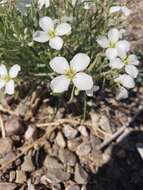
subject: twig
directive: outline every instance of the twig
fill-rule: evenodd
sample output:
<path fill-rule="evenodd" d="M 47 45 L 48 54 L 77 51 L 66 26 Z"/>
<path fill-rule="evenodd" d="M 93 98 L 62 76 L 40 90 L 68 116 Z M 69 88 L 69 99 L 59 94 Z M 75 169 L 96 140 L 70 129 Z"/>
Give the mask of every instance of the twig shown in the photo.
<path fill-rule="evenodd" d="M 2 117 L 0 114 L 0 126 L 1 130 L 2 138 L 5 138 L 6 136 L 5 129 Z"/>

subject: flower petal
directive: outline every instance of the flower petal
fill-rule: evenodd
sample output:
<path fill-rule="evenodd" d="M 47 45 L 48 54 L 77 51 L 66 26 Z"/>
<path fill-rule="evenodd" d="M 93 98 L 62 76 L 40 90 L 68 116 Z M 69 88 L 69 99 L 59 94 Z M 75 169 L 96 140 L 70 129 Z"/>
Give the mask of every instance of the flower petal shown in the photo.
<path fill-rule="evenodd" d="M 67 61 L 64 57 L 56 57 L 52 59 L 49 64 L 50 64 L 51 68 L 57 73 L 62 74 L 66 73 L 64 72 L 69 69 L 69 65 Z"/>
<path fill-rule="evenodd" d="M 115 48 L 108 48 L 105 53 L 108 59 L 111 60 L 116 58 L 118 54 L 117 49 Z"/>
<path fill-rule="evenodd" d="M 15 78 L 18 74 L 18 73 L 21 69 L 21 67 L 17 64 L 16 64 L 12 66 L 9 71 L 9 74 L 11 78 Z"/>
<path fill-rule="evenodd" d="M 89 56 L 83 53 L 80 53 L 76 54 L 70 62 L 70 66 L 75 70 L 76 70 L 76 72 L 82 71 L 86 69 L 88 66 L 90 62 L 90 60 Z"/>
<path fill-rule="evenodd" d="M 110 14 L 118 12 L 121 10 L 121 6 L 112 6 L 109 11 L 110 13 Z"/>
<path fill-rule="evenodd" d="M 62 23 L 58 25 L 56 29 L 56 34 L 59 36 L 67 35 L 71 33 L 71 25 L 67 23 Z"/>
<path fill-rule="evenodd" d="M 126 74 L 122 74 L 124 75 L 120 75 L 117 79 L 116 77 L 115 81 L 120 83 L 121 84 L 125 87 L 129 89 L 132 88 L 134 88 L 135 84 L 134 79 L 130 76 Z"/>
<path fill-rule="evenodd" d="M 125 16 L 128 16 L 133 12 L 125 6 L 122 6 L 121 9 L 123 13 Z"/>
<path fill-rule="evenodd" d="M 73 80 L 74 85 L 75 85 L 78 90 L 90 90 L 93 86 L 93 80 L 91 76 L 85 73 L 81 72 L 76 74 L 74 79 Z"/>
<path fill-rule="evenodd" d="M 46 16 L 39 19 L 39 25 L 44 31 L 53 30 L 54 28 L 54 24 L 53 20 L 49 17 Z"/>
<path fill-rule="evenodd" d="M 113 43 L 115 43 L 119 40 L 120 36 L 120 33 L 118 29 L 114 28 L 113 27 L 110 31 L 109 29 L 108 36 L 109 40 Z"/>
<path fill-rule="evenodd" d="M 117 89 L 116 94 L 116 99 L 119 100 L 126 99 L 128 97 L 128 93 L 127 89 L 123 88 L 125 87 L 121 87 Z"/>
<path fill-rule="evenodd" d="M 139 65 L 139 61 L 136 55 L 132 54 L 128 56 L 128 64 L 137 65 L 135 66 Z"/>
<path fill-rule="evenodd" d="M 36 31 L 33 35 L 33 40 L 39 42 L 43 43 L 48 41 L 49 39 L 48 34 L 46 32 L 40 31 Z"/>
<path fill-rule="evenodd" d="M 133 65 L 126 65 L 125 70 L 131 77 L 136 78 L 139 72 L 137 68 Z"/>
<path fill-rule="evenodd" d="M 54 49 L 59 50 L 62 48 L 63 44 L 63 42 L 62 38 L 58 37 L 53 37 L 55 38 L 50 39 L 49 42 L 50 47 Z"/>
<path fill-rule="evenodd" d="M 52 80 L 50 86 L 53 92 L 56 93 L 63 93 L 61 92 L 67 91 L 70 84 L 70 79 L 68 79 L 65 75 L 61 75 L 57 77 Z"/>
<path fill-rule="evenodd" d="M 6 66 L 3 64 L 1 64 L 0 67 L 0 76 L 6 76 L 8 74 Z"/>
<path fill-rule="evenodd" d="M 109 66 L 113 69 L 119 69 L 123 68 L 124 64 L 120 58 L 117 58 L 110 60 Z"/>
<path fill-rule="evenodd" d="M 117 46 L 116 46 L 118 50 L 119 51 L 128 52 L 130 49 L 130 43 L 128 41 L 124 40 L 120 40 L 117 44 Z"/>
<path fill-rule="evenodd" d="M 14 94 L 14 81 L 12 80 L 10 80 L 6 83 L 5 88 L 5 93 L 9 94 L 10 95 Z"/>
<path fill-rule="evenodd" d="M 2 89 L 5 85 L 6 81 L 1 79 L 0 80 L 0 89 Z"/>
<path fill-rule="evenodd" d="M 90 97 L 92 97 L 94 93 L 95 92 L 99 90 L 99 86 L 94 85 L 90 90 L 86 90 L 86 95 Z"/>
<path fill-rule="evenodd" d="M 106 36 L 100 36 L 97 38 L 97 42 L 102 48 L 106 48 L 109 47 L 109 43 L 110 43 Z"/>

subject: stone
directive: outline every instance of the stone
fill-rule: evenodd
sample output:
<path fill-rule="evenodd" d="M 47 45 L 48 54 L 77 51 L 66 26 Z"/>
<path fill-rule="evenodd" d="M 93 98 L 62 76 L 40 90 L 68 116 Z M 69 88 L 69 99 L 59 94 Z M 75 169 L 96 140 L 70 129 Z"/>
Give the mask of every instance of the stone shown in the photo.
<path fill-rule="evenodd" d="M 88 176 L 87 172 L 78 164 L 76 164 L 75 169 L 74 177 L 75 181 L 79 184 L 87 184 Z"/>
<path fill-rule="evenodd" d="M 17 186 L 16 184 L 12 183 L 0 183 L 0 190 L 15 190 Z"/>
<path fill-rule="evenodd" d="M 16 173 L 16 181 L 14 182 L 21 184 L 22 184 L 27 181 L 27 178 L 25 172 L 20 170 L 17 170 Z"/>
<path fill-rule="evenodd" d="M 137 143 L 136 146 L 138 152 L 141 158 L 143 159 L 143 143 Z"/>
<path fill-rule="evenodd" d="M 6 133 L 8 136 L 17 135 L 23 134 L 24 130 L 24 128 L 19 119 L 19 117 L 15 116 L 14 116 L 10 118 L 6 121 L 5 126 Z"/>
<path fill-rule="evenodd" d="M 12 182 L 14 181 L 16 176 L 15 171 L 11 171 L 10 174 L 9 181 Z"/>
<path fill-rule="evenodd" d="M 26 131 L 24 136 L 26 140 L 28 140 L 32 138 L 34 134 L 35 130 L 36 129 L 30 126 L 28 126 L 28 129 Z"/>
<path fill-rule="evenodd" d="M 75 164 L 77 160 L 76 155 L 72 152 L 67 149 L 63 149 L 65 150 L 61 149 L 59 152 L 59 157 L 62 162 L 67 165 L 71 166 L 75 166 Z"/>
<path fill-rule="evenodd" d="M 80 137 L 70 140 L 68 140 L 67 145 L 69 150 L 74 151 L 72 152 L 76 151 L 78 145 L 79 146 L 81 144 L 82 140 Z"/>
<path fill-rule="evenodd" d="M 61 147 L 61 148 L 65 148 L 66 144 L 66 143 L 63 136 L 61 132 L 58 132 L 57 136 L 56 137 L 56 141 L 57 145 Z"/>
<path fill-rule="evenodd" d="M 62 169 L 63 167 L 64 166 L 55 159 L 55 158 L 48 156 L 47 155 L 44 161 L 44 166 L 48 169 L 54 169 L 52 170 L 57 169 Z"/>
<path fill-rule="evenodd" d="M 88 137 L 88 132 L 85 126 L 79 126 L 78 129 L 82 136 L 87 137 Z"/>
<path fill-rule="evenodd" d="M 76 154 L 79 156 L 84 156 L 88 155 L 91 151 L 91 145 L 84 142 L 82 143 L 77 147 Z"/>
<path fill-rule="evenodd" d="M 69 180 L 70 176 L 70 174 L 61 169 L 53 169 L 55 170 L 51 169 L 50 170 L 48 169 L 46 177 L 47 177 L 47 181 L 50 183 L 58 183 L 63 182 Z"/>
<path fill-rule="evenodd" d="M 34 171 L 35 168 L 33 164 L 31 156 L 27 155 L 24 157 L 24 161 L 22 165 L 21 166 L 21 170 L 24 171 L 28 171 L 29 172 Z"/>
<path fill-rule="evenodd" d="M 71 185 L 67 186 L 65 190 L 80 190 L 80 187 L 77 185 Z"/>
<path fill-rule="evenodd" d="M 2 157 L 8 153 L 12 150 L 12 140 L 8 137 L 4 138 L 1 138 L 0 141 L 0 158 L 2 155 Z"/>
<path fill-rule="evenodd" d="M 108 133 L 112 133 L 111 127 L 109 119 L 106 115 L 102 115 L 99 121 L 99 125 L 101 128 L 102 129 Z"/>
<path fill-rule="evenodd" d="M 63 130 L 64 134 L 67 139 L 74 139 L 78 133 L 78 131 L 70 126 L 71 125 L 65 125 Z"/>

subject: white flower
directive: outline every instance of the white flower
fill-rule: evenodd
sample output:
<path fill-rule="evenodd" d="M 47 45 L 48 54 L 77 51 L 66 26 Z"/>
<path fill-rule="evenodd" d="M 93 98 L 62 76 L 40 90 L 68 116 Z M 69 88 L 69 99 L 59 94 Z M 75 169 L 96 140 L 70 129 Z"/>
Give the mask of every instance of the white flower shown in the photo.
<path fill-rule="evenodd" d="M 115 82 L 123 86 L 128 89 L 134 88 L 135 84 L 134 80 L 131 76 L 126 74 L 123 74 L 118 77 L 119 78 L 114 79 Z"/>
<path fill-rule="evenodd" d="M 33 35 L 33 40 L 39 42 L 43 43 L 49 41 L 49 43 L 50 47 L 54 49 L 59 50 L 61 49 L 63 45 L 63 41 L 61 37 L 62 36 L 67 35 L 71 33 L 71 25 L 67 23 L 62 23 L 55 26 L 55 24 L 53 20 L 49 17 L 45 17 L 47 16 L 43 17 L 39 20 L 39 26 L 44 30 L 42 31 L 36 31 Z"/>
<path fill-rule="evenodd" d="M 128 97 L 128 93 L 127 89 L 123 87 L 119 87 L 116 92 L 116 99 L 119 100 L 126 99 Z"/>
<path fill-rule="evenodd" d="M 125 6 L 112 6 L 109 11 L 110 13 L 111 14 L 119 12 L 122 12 L 126 17 L 130 15 L 132 12 L 132 11 Z"/>
<path fill-rule="evenodd" d="M 93 81 L 91 76 L 83 72 L 82 71 L 86 69 L 88 66 L 90 62 L 90 58 L 85 54 L 81 53 L 77 53 L 70 62 L 70 65 L 64 57 L 56 57 L 51 60 L 50 63 L 51 68 L 57 73 L 62 75 L 60 75 L 58 76 L 51 81 L 51 88 L 54 93 L 61 93 L 68 90 L 70 83 L 73 82 L 73 83 L 77 89 L 82 91 L 85 90 L 90 90 L 93 86 Z"/>
<path fill-rule="evenodd" d="M 136 78 L 139 72 L 137 68 L 135 67 L 140 64 L 139 63 L 139 62 L 136 56 L 137 55 L 132 54 L 128 56 L 125 55 L 127 54 L 122 53 L 121 55 L 120 53 L 120 58 L 117 58 L 110 60 L 109 66 L 114 69 L 122 69 L 124 67 L 127 74 L 129 74 L 131 77 Z"/>
<path fill-rule="evenodd" d="M 10 95 L 14 94 L 14 78 L 16 78 L 18 74 L 18 73 L 21 69 L 19 65 L 16 65 L 18 64 L 12 66 L 9 71 L 8 73 L 6 66 L 2 64 L 0 66 L 0 89 L 4 88 L 5 86 L 5 93 L 9 94 Z"/>
<path fill-rule="evenodd" d="M 50 6 L 50 0 L 38 0 L 38 5 L 39 9 L 42 9 L 44 5 L 46 8 Z"/>
<path fill-rule="evenodd" d="M 128 41 L 124 40 L 119 40 L 120 38 L 120 31 L 118 29 L 114 28 L 110 29 L 108 33 L 108 37 L 104 36 L 100 36 L 97 40 L 97 42 L 101 47 L 106 49 L 106 55 L 109 60 L 112 59 L 116 58 L 120 53 L 121 52 L 128 52 L 130 48 L 130 43 Z"/>
<path fill-rule="evenodd" d="M 90 90 L 86 90 L 86 95 L 90 97 L 92 97 L 94 92 L 98 91 L 99 90 L 99 86 L 94 85 Z"/>

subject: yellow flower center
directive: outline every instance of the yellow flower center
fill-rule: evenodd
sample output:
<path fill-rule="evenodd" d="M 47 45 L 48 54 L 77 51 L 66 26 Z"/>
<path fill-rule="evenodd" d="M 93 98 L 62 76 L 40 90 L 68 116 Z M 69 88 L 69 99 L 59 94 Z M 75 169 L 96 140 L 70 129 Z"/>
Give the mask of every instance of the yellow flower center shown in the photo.
<path fill-rule="evenodd" d="M 11 80 L 11 77 L 8 75 L 4 75 L 6 76 L 2 77 L 4 81 L 9 82 L 7 81 Z"/>
<path fill-rule="evenodd" d="M 56 35 L 55 31 L 54 30 L 50 30 L 48 31 L 48 35 L 50 38 L 54 38 Z"/>
<path fill-rule="evenodd" d="M 65 75 L 71 80 L 75 77 L 76 73 L 76 71 L 72 68 L 69 69 L 65 71 Z"/>
<path fill-rule="evenodd" d="M 109 47 L 110 48 L 116 48 L 116 43 L 114 42 L 110 42 Z"/>
<path fill-rule="evenodd" d="M 129 61 L 128 63 L 128 58 L 125 58 L 123 62 L 125 65 L 128 65 Z"/>

